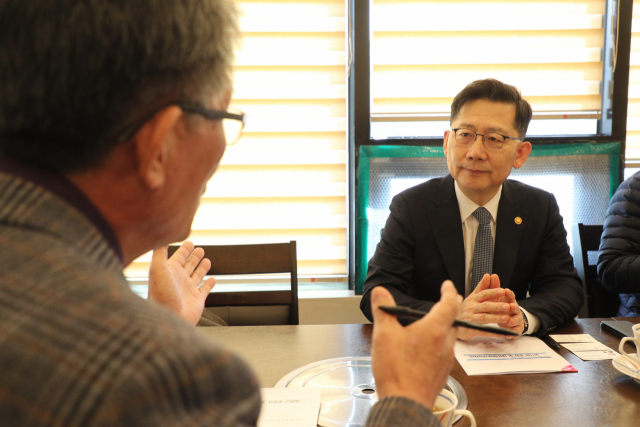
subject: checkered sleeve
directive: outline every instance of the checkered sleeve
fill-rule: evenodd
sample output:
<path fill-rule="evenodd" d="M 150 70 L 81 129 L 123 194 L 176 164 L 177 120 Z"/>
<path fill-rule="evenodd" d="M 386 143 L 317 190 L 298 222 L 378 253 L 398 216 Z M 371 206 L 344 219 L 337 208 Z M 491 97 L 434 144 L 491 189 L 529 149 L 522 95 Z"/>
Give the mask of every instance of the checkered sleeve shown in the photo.
<path fill-rule="evenodd" d="M 439 421 L 426 407 L 410 399 L 394 396 L 382 399 L 374 406 L 370 412 L 365 427 L 390 427 L 394 426 L 411 427 L 440 427 Z"/>
<path fill-rule="evenodd" d="M 149 357 L 141 364 L 122 376 L 121 380 L 113 389 L 106 393 L 95 415 L 87 425 L 96 426 L 161 426 L 165 427 L 190 426 L 243 427 L 256 425 L 260 409 L 259 387 L 256 379 L 246 364 L 233 354 L 224 350 L 198 349 L 175 349 L 180 351 L 164 348 L 166 353 L 160 352 Z"/>

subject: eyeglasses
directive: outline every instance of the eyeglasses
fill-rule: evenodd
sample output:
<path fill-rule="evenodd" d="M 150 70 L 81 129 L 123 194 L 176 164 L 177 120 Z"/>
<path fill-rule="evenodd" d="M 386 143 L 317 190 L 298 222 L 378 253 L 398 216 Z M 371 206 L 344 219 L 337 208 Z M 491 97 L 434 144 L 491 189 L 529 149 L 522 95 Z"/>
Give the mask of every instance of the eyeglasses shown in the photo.
<path fill-rule="evenodd" d="M 165 103 L 155 108 L 141 118 L 132 122 L 132 123 L 121 128 L 113 133 L 120 142 L 128 140 L 150 119 L 161 110 L 172 105 L 176 105 L 186 112 L 200 115 L 210 120 L 222 120 L 223 131 L 225 135 L 226 145 L 233 145 L 240 139 L 247 117 L 244 113 L 238 110 L 230 109 L 224 111 L 209 109 L 193 104 L 177 102 L 174 101 Z"/>
<path fill-rule="evenodd" d="M 246 122 L 246 115 L 239 110 L 231 109 L 224 111 L 209 109 L 197 105 L 177 103 L 176 105 L 180 107 L 183 111 L 200 115 L 211 120 L 222 120 L 222 124 L 227 145 L 233 145 L 239 140 Z"/>
<path fill-rule="evenodd" d="M 519 141 L 523 139 L 510 137 L 496 133 L 479 134 L 470 129 L 462 128 L 457 129 L 450 129 L 455 132 L 456 141 L 463 146 L 471 145 L 476 140 L 477 136 L 482 136 L 482 141 L 485 147 L 490 150 L 500 150 L 507 139 L 513 139 Z"/>

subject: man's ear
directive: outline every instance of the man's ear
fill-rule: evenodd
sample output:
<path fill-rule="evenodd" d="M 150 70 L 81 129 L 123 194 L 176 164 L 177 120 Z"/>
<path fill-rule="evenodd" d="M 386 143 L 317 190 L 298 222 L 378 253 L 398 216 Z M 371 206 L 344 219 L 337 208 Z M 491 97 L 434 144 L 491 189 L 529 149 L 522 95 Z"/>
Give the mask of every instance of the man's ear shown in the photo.
<path fill-rule="evenodd" d="M 163 187 L 165 183 L 168 159 L 171 147 L 178 138 L 179 132 L 178 128 L 183 112 L 178 106 L 170 106 L 157 113 L 141 127 L 134 137 L 136 149 L 136 156 L 138 172 L 141 179 L 149 189 L 156 190 Z"/>
<path fill-rule="evenodd" d="M 452 131 L 448 130 L 444 132 L 443 151 L 444 149 L 445 158 L 447 155 L 447 151 L 449 134 Z"/>
<path fill-rule="evenodd" d="M 518 169 L 524 164 L 531 152 L 532 146 L 530 142 L 524 141 L 518 146 L 514 160 L 513 167 Z"/>

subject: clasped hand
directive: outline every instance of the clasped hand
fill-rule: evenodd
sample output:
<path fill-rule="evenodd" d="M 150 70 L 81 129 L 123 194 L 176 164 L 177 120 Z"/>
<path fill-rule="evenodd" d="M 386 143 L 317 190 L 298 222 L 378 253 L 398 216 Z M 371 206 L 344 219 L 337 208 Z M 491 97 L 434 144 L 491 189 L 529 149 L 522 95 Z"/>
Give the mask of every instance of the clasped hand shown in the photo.
<path fill-rule="evenodd" d="M 494 274 L 493 275 L 485 274 L 472 293 L 463 301 L 460 315 L 460 319 L 484 324 L 491 323 L 496 323 L 501 327 L 506 328 L 521 334 L 524 330 L 524 323 L 519 306 L 516 300 L 514 292 L 508 289 L 501 288 L 498 276 Z M 465 328 L 458 328 L 457 339 L 467 340 L 476 336 L 490 336 L 505 337 L 509 339 L 514 339 L 518 337 L 498 335 L 486 332 L 478 331 Z"/>

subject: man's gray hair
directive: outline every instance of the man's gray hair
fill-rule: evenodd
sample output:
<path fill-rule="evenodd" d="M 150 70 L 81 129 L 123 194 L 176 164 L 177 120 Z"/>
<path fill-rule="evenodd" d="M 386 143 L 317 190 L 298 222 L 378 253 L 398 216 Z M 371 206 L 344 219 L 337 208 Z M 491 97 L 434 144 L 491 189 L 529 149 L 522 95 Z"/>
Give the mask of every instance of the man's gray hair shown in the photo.
<path fill-rule="evenodd" d="M 205 105 L 231 90 L 231 70 L 235 45 L 239 38 L 236 7 L 230 0 L 0 0 L 0 156 L 64 173 L 85 170 L 99 165 L 121 140 L 118 131 L 145 118 L 162 104 L 175 101 Z"/>

